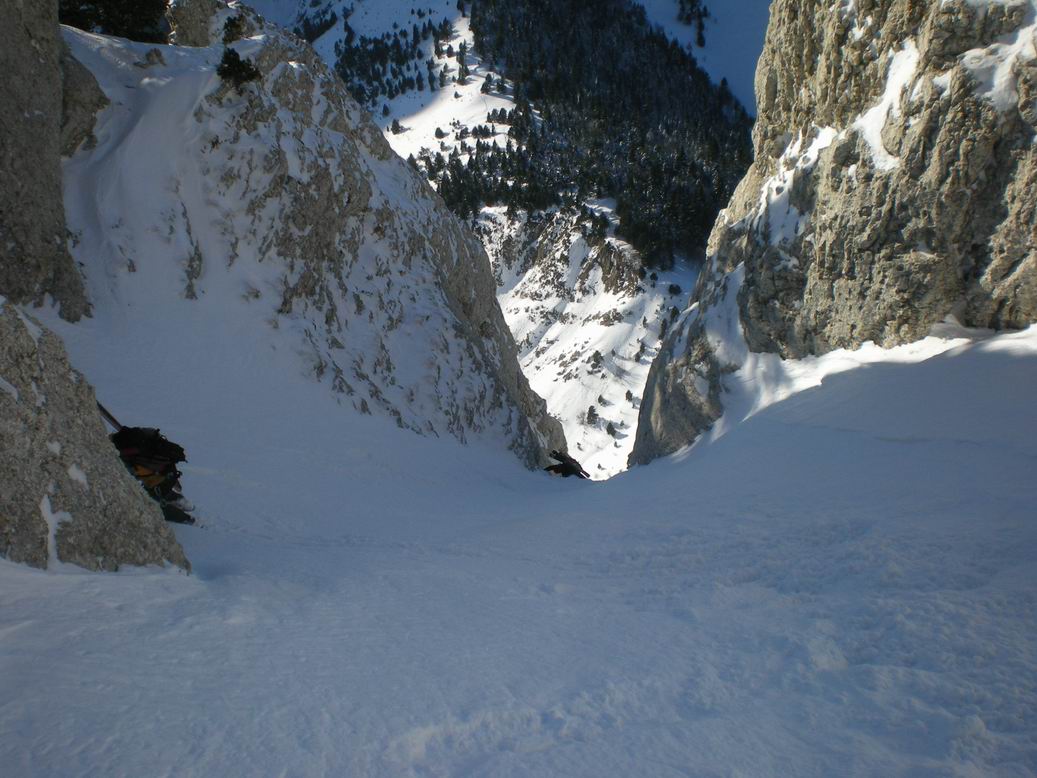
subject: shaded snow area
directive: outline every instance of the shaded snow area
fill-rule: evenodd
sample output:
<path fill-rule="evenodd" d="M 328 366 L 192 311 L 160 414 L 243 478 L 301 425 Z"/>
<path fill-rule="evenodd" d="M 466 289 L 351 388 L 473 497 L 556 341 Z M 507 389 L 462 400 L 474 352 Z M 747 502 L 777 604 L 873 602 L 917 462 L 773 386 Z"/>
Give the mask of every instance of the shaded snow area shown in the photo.
<path fill-rule="evenodd" d="M 1018 776 L 1037 772 L 1037 527 L 1035 520 L 1037 329 L 994 337 L 959 332 L 903 349 L 838 356 L 857 365 L 819 381 L 812 362 L 784 363 L 784 374 L 797 377 L 717 440 L 602 483 L 563 481 L 524 471 L 506 451 L 409 435 L 385 419 L 340 412 L 327 392 L 276 365 L 234 364 L 215 372 L 168 332 L 153 333 L 168 351 L 150 365 L 148 387 L 116 369 L 114 357 L 125 334 L 96 321 L 65 329 L 73 359 L 127 420 L 153 422 L 188 449 L 183 487 L 205 519 L 205 528 L 176 527 L 196 574 L 141 569 L 100 576 L 64 567 L 48 573 L 0 561 L 0 761 L 9 775 L 221 775 L 766 776 L 901 775 Z"/>
<path fill-rule="evenodd" d="M 757 62 L 762 52 L 769 18 L 770 0 L 724 0 L 720 2 L 704 2 L 709 12 L 704 29 L 705 47 L 697 46 L 697 27 L 679 22 L 678 17 L 679 0 L 635 0 L 645 8 L 648 20 L 662 29 L 675 40 L 691 51 L 699 65 L 717 85 L 725 78 L 733 94 L 752 116 L 756 111 L 754 81 Z"/>
<path fill-rule="evenodd" d="M 535 226 L 524 213 L 509 219 L 504 208 L 486 208 L 479 221 L 479 229 L 498 277 L 500 305 L 519 348 L 520 363 L 534 391 L 546 399 L 549 412 L 562 422 L 570 451 L 595 479 L 605 479 L 625 470 L 634 441 L 643 390 L 663 334 L 686 304 L 697 277 L 697 269 L 684 262 L 671 271 L 655 271 L 641 279 L 631 266 L 639 264 L 632 247 L 611 235 L 598 239 L 583 234 L 575 217 L 554 213 L 543 216 Z M 595 212 L 611 220 L 609 231 L 614 232 L 614 202 L 605 199 L 594 204 Z M 514 245 L 531 236 L 540 236 L 524 249 Z"/>

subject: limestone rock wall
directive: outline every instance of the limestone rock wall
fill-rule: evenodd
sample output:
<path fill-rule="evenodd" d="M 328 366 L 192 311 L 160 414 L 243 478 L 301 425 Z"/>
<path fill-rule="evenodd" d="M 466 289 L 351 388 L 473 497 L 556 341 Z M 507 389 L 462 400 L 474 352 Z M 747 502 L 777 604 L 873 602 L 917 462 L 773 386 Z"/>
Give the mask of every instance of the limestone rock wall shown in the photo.
<path fill-rule="evenodd" d="M 1032 0 L 944 0 L 857 0 L 847 3 L 775 0 L 756 83 L 760 115 L 753 134 L 757 159 L 713 229 L 707 265 L 685 324 L 673 332 L 651 372 L 631 463 L 642 463 L 689 443 L 722 413 L 723 376 L 740 365 L 729 356 L 747 349 L 794 358 L 873 341 L 886 347 L 918 339 L 949 314 L 970 327 L 1020 328 L 1037 319 L 1037 146 L 1037 4 Z M 722 325 L 736 301 L 739 322 L 733 328 Z"/>
<path fill-rule="evenodd" d="M 122 465 L 99 416 L 92 387 L 69 364 L 60 340 L 0 297 L 0 525 L 0 556 L 45 569 L 56 560 L 94 570 L 115 570 L 124 565 L 170 564 L 189 569 L 186 557 L 158 507 Z"/>
<path fill-rule="evenodd" d="M 0 91 L 0 275 L 0 293 L 17 302 L 40 304 L 48 294 L 58 303 L 63 317 L 75 321 L 89 310 L 81 278 L 67 250 L 60 167 L 62 100 L 58 0 L 0 0 Z"/>
<path fill-rule="evenodd" d="M 109 102 L 92 74 L 76 60 L 71 55 L 66 44 L 62 43 L 61 64 L 62 84 L 61 150 L 61 155 L 65 157 L 72 155 L 82 146 L 90 148 L 96 143 L 93 130 L 98 113 L 107 106 Z"/>

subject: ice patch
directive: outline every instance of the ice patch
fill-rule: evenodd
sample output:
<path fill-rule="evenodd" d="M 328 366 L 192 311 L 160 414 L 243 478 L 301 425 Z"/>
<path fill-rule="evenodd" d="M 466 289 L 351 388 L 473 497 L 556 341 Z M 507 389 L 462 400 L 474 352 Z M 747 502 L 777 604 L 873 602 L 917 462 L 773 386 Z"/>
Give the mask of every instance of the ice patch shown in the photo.
<path fill-rule="evenodd" d="M 29 316 L 22 311 L 19 306 L 13 306 L 15 310 L 37 346 L 39 345 L 39 341 L 43 334 L 42 328 Z"/>
<path fill-rule="evenodd" d="M 31 386 L 35 399 L 35 405 L 39 408 L 43 407 L 46 403 L 46 395 L 41 392 L 35 381 L 31 381 Z"/>
<path fill-rule="evenodd" d="M 901 160 L 887 151 L 882 141 L 882 131 L 890 115 L 894 117 L 900 116 L 900 102 L 903 91 L 909 85 L 915 74 L 919 60 L 919 52 L 914 40 L 907 40 L 901 50 L 892 55 L 884 93 L 879 103 L 860 116 L 851 126 L 858 130 L 869 146 L 875 167 L 882 171 L 890 171 L 899 166 Z"/>
<path fill-rule="evenodd" d="M 803 151 L 803 135 L 799 136 L 788 146 L 777 164 L 778 172 L 764 183 L 760 197 L 760 204 L 754 223 L 758 231 L 765 230 L 771 245 L 788 245 L 806 229 L 809 224 L 810 215 L 799 211 L 791 202 L 791 193 L 798 176 L 811 174 L 822 151 L 829 147 L 840 135 L 833 127 L 814 127 L 815 135 L 809 146 Z"/>
<path fill-rule="evenodd" d="M 61 523 L 72 520 L 72 516 L 66 511 L 54 511 L 48 494 L 44 494 L 39 505 L 41 515 L 48 527 L 48 568 L 52 568 L 58 564 L 56 537 L 57 531 Z M 52 491 L 55 485 L 51 483 L 50 488 Z"/>
<path fill-rule="evenodd" d="M 67 472 L 71 480 L 75 481 L 84 487 L 88 487 L 88 481 L 85 472 L 75 464 L 70 464 L 67 469 Z"/>

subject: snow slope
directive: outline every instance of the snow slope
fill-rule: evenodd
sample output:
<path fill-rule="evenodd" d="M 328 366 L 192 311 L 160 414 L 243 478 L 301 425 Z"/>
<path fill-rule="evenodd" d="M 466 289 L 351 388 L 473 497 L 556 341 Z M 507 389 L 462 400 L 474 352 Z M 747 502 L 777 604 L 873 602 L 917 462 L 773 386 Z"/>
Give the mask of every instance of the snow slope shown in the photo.
<path fill-rule="evenodd" d="M 684 46 L 690 48 L 699 64 L 717 84 L 726 78 L 733 94 L 751 114 L 755 114 L 755 99 L 754 80 L 757 61 L 762 50 L 769 17 L 770 0 L 722 0 L 705 2 L 710 14 L 705 27 L 706 47 L 696 46 L 696 28 L 677 22 L 677 0 L 637 0 L 646 10 L 647 18 Z"/>
<path fill-rule="evenodd" d="M 408 435 L 386 419 L 338 413 L 332 396 L 291 370 L 267 372 L 261 382 L 244 362 L 184 376 L 194 346 L 155 332 L 173 350 L 155 363 L 149 394 L 134 391 L 116 366 L 122 331 L 98 320 L 61 329 L 75 361 L 128 420 L 156 423 L 189 450 L 184 486 L 206 518 L 205 528 L 176 527 L 197 572 L 191 576 L 151 569 L 104 576 L 67 568 L 45 573 L 0 561 L 0 761 L 11 775 L 355 775 L 777 776 L 888 775 L 1016 776 L 1037 774 L 1037 531 L 1035 504 L 1037 329 L 994 337 L 953 331 L 903 350 L 842 356 L 858 366 L 827 378 L 809 362 L 783 364 L 782 392 L 746 387 L 756 412 L 733 420 L 719 439 L 600 484 L 556 480 L 525 471 L 501 449 Z"/>
<path fill-rule="evenodd" d="M 224 48 L 158 47 L 160 60 L 144 60 L 150 47 L 67 29 L 66 38 L 76 57 L 94 73 L 112 104 L 97 120 L 97 147 L 75 154 L 64 166 L 66 208 L 74 256 L 85 268 L 97 322 L 135 344 L 115 358 L 145 366 L 168 357 L 169 343 L 155 338 L 159 329 L 195 347 L 183 352 L 185 376 L 196 366 L 240 365 L 261 380 L 269 365 L 319 381 L 349 412 L 380 413 L 418 434 L 501 439 L 536 463 L 522 409 L 533 419 L 504 320 L 494 309 L 492 276 L 481 247 L 403 161 L 394 156 L 375 127 L 318 58 L 296 40 L 267 25 L 234 45 L 241 55 L 259 62 L 264 78 L 238 92 L 221 83 L 215 71 Z M 224 7 L 215 27 L 232 11 Z M 186 386 L 188 395 L 208 388 Z"/>

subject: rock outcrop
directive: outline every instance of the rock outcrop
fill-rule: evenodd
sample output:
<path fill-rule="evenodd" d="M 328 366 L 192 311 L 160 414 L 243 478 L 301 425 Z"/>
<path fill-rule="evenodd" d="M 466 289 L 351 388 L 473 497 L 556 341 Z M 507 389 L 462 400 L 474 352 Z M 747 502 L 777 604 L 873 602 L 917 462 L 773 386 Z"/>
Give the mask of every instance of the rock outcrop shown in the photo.
<path fill-rule="evenodd" d="M 69 364 L 61 340 L 0 297 L 0 485 L 0 556 L 44 569 L 57 560 L 93 570 L 115 570 L 124 565 L 170 564 L 189 569 L 184 553 L 157 506 L 124 467 L 105 432 L 91 387 Z"/>
<path fill-rule="evenodd" d="M 0 81 L 0 210 L 0 293 L 15 302 L 41 304 L 47 294 L 60 305 L 61 315 L 73 322 L 89 311 L 82 280 L 68 252 L 62 196 L 60 157 L 61 149 L 62 94 L 57 0 L 34 0 L 30 2 L 3 1 L 0 5 L 0 71 L 5 75 Z"/>
<path fill-rule="evenodd" d="M 62 90 L 61 143 L 61 155 L 65 157 L 70 156 L 82 146 L 92 148 L 96 142 L 93 132 L 97 114 L 108 105 L 108 101 L 92 74 L 71 56 L 67 46 L 62 42 L 61 64 Z"/>
<path fill-rule="evenodd" d="M 544 451 L 565 446 L 563 432 L 520 371 L 514 342 L 496 301 L 494 279 L 483 247 L 417 173 L 393 153 L 377 127 L 311 47 L 289 33 L 267 24 L 246 5 L 180 0 L 169 11 L 175 39 L 193 46 L 160 47 L 154 55 L 144 46 L 68 33 L 72 53 L 97 76 L 114 106 L 97 129 L 98 149 L 80 152 L 66 167 L 70 227 L 76 235 L 76 255 L 113 290 L 154 276 L 155 284 L 169 286 L 168 268 L 180 268 L 179 287 L 164 290 L 172 297 L 195 301 L 197 306 L 240 307 L 240 320 L 299 333 L 296 347 L 312 375 L 360 412 L 387 415 L 401 427 L 425 435 L 451 435 L 463 441 L 482 435 L 498 436 L 532 467 L 546 462 Z M 255 65 L 258 77 L 236 85 L 215 73 L 229 50 Z M 95 305 L 121 305 L 124 298 L 117 294 Z M 156 161 L 151 149 L 160 146 L 164 161 Z"/>
<path fill-rule="evenodd" d="M 167 13 L 167 18 L 172 28 L 170 42 L 180 46 L 205 47 L 211 45 L 217 32 L 212 29 L 213 19 L 223 4 L 217 0 L 172 0 Z"/>
<path fill-rule="evenodd" d="M 739 367 L 745 352 L 774 352 L 789 359 L 873 341 L 886 347 L 918 339 L 949 314 L 968 326 L 1018 329 L 1037 319 L 1037 149 L 1033 142 L 1037 127 L 1037 4 L 1031 0 L 944 0 L 857 0 L 847 3 L 775 0 L 756 82 L 759 116 L 754 132 L 756 160 L 714 229 L 693 307 L 672 332 L 650 374 L 631 463 L 643 463 L 689 443 L 722 413 L 723 376 Z"/>

